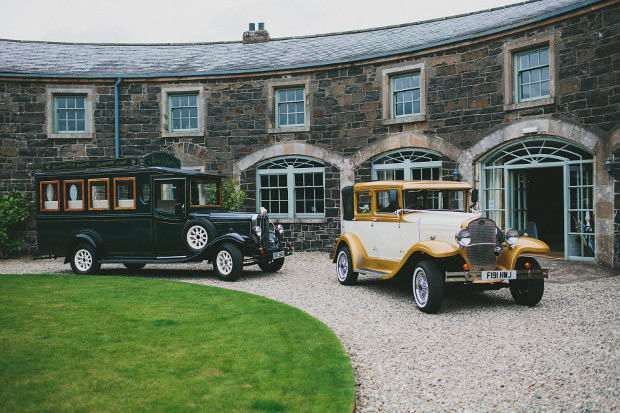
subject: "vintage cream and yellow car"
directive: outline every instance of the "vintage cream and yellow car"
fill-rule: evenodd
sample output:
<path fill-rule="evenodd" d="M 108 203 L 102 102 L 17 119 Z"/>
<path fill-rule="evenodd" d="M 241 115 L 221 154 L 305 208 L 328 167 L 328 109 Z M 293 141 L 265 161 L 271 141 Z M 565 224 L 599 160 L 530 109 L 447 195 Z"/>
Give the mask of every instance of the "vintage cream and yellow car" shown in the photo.
<path fill-rule="evenodd" d="M 468 183 L 448 181 L 373 181 L 343 188 L 343 233 L 337 241 L 334 258 L 339 282 L 344 285 L 354 285 L 361 274 L 388 279 L 397 276 L 411 277 L 414 300 L 420 310 L 429 313 L 438 312 L 443 300 L 445 283 L 467 283 L 483 289 L 509 288 L 516 303 L 533 307 L 541 300 L 544 290 L 544 280 L 548 274 L 529 253 L 549 252 L 549 248 L 544 242 L 519 235 L 515 229 L 500 230 L 494 221 L 472 211 L 479 195 Z"/>

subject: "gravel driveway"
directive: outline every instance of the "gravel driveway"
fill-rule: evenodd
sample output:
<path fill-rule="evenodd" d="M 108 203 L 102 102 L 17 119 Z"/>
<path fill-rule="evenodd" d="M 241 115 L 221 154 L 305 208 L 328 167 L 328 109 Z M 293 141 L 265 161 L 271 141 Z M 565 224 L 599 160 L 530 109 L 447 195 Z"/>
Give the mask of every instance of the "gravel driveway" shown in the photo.
<path fill-rule="evenodd" d="M 357 286 L 345 287 L 337 282 L 334 266 L 326 253 L 295 253 L 278 273 L 266 274 L 249 266 L 240 280 L 234 283 L 220 282 L 208 264 L 177 266 L 147 266 L 140 274 L 147 277 L 162 278 L 240 290 L 272 298 L 303 310 L 327 324 L 340 339 L 351 358 L 356 378 L 356 404 L 359 412 L 385 411 L 390 412 L 461 410 L 480 411 L 620 411 L 620 277 L 615 273 L 591 264 L 579 264 L 572 278 L 563 277 L 562 272 L 570 273 L 572 264 L 549 263 L 552 271 L 543 299 L 536 308 L 517 307 L 507 290 L 473 294 L 458 288 L 448 291 L 441 313 L 434 315 L 423 314 L 415 307 L 408 283 L 395 280 L 384 281 L 361 276 Z M 0 273 L 69 273 L 71 269 L 60 260 L 12 260 L 0 262 Z M 103 266 L 102 274 L 129 274 L 118 266 Z"/>

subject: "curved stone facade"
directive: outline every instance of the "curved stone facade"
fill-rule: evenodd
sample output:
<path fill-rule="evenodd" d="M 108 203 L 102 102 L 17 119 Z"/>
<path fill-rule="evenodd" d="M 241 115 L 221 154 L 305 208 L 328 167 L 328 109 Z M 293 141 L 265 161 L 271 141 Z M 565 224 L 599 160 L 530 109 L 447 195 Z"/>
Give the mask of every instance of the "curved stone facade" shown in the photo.
<path fill-rule="evenodd" d="M 33 194 L 32 175 L 47 161 L 113 157 L 117 148 L 121 156 L 135 156 L 154 151 L 169 151 L 181 159 L 183 167 L 198 168 L 240 180 L 240 188 L 248 193 L 246 210 L 257 210 L 260 196 L 259 166 L 270 160 L 301 157 L 317 165 L 323 180 L 321 190 L 314 192 L 319 212 L 277 216 L 298 249 L 330 251 L 340 231 L 340 188 L 372 177 L 377 158 L 400 151 L 428 151 L 432 156 L 424 168 L 433 178 L 462 179 L 483 190 L 480 161 L 505 144 L 541 137 L 560 139 L 592 152 L 593 206 L 597 261 L 610 266 L 618 263 L 618 192 L 604 164 L 608 157 L 617 158 L 618 118 L 619 5 L 613 1 L 542 0 L 465 16 L 380 29 L 296 39 L 272 39 L 260 44 L 156 45 L 65 45 L 21 42 L 0 42 L 0 50 L 8 51 L 0 59 L 0 192 L 16 188 Z M 548 50 L 550 62 L 542 64 L 549 77 L 544 84 L 549 96 L 519 100 L 514 82 L 517 58 L 531 51 Z M 55 122 L 57 97 L 83 95 L 90 124 L 82 134 L 59 133 Z M 184 131 L 173 130 L 175 96 L 196 96 L 197 121 Z M 78 55 L 100 49 L 105 56 L 119 55 L 117 71 L 90 63 L 81 66 L 68 54 L 58 58 L 52 51 L 62 46 Z M 409 78 L 420 86 L 411 86 L 420 108 L 405 116 L 397 115 L 397 79 Z M 204 53 L 203 63 L 187 60 L 187 71 L 165 67 L 166 57 L 175 50 L 180 61 L 186 53 Z M 281 104 L 292 96 L 300 107 L 290 106 L 300 118 L 280 117 Z M 411 43 L 410 32 L 427 33 L 437 29 L 439 38 Z M 26 56 L 30 52 L 49 60 L 33 66 Z M 354 57 L 347 47 L 357 38 L 362 45 Z M 267 63 L 257 57 L 262 49 L 275 57 Z M 127 58 L 132 50 L 144 57 L 144 63 Z M 24 231 L 24 240 L 33 246 L 33 231 Z M 282 90 L 302 91 L 301 95 L 279 96 Z M 451 30 L 467 33 L 459 37 L 450 37 Z M 530 17 L 516 20 L 508 17 L 521 14 Z M 116 114 L 114 100 L 117 91 L 119 104 Z M 116 148 L 115 134 L 119 136 L 120 147 Z"/>

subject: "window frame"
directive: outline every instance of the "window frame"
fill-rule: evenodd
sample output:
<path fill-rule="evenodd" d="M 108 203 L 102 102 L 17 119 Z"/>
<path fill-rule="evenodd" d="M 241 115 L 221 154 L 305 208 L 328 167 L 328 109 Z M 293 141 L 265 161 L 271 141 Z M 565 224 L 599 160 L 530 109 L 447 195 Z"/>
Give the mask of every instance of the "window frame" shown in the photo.
<path fill-rule="evenodd" d="M 410 123 L 421 122 L 426 121 L 427 108 L 426 95 L 427 84 L 426 77 L 426 61 L 419 63 L 402 66 L 396 66 L 382 70 L 382 91 L 381 95 L 382 103 L 382 124 L 386 125 Z M 419 74 L 420 106 L 420 112 L 409 115 L 396 116 L 395 107 L 393 104 L 393 89 L 394 79 L 403 76 L 411 75 L 412 74 Z"/>
<path fill-rule="evenodd" d="M 378 172 L 396 171 L 403 170 L 403 180 L 413 180 L 413 170 L 419 171 L 430 170 L 432 176 L 434 170 L 438 170 L 438 179 L 430 179 L 439 181 L 443 180 L 443 174 L 444 172 L 442 155 L 436 152 L 418 148 L 403 148 L 381 154 L 371 161 L 371 180 L 384 180 L 378 178 Z M 385 163 L 377 163 L 377 161 L 389 156 L 397 154 L 403 156 L 408 153 L 410 157 L 416 153 L 418 157 L 422 156 L 429 157 L 436 157 L 439 158 L 435 160 L 413 161 L 410 159 L 405 159 L 401 162 Z"/>
<path fill-rule="evenodd" d="M 47 137 L 53 139 L 93 139 L 95 133 L 94 112 L 94 108 L 98 101 L 98 95 L 95 87 L 54 87 L 48 86 L 46 89 L 46 125 Z M 84 108 L 85 114 L 84 118 L 85 126 L 85 131 L 58 131 L 57 98 L 70 97 L 76 97 L 80 96 L 84 98 Z"/>
<path fill-rule="evenodd" d="M 261 177 L 267 175 L 287 175 L 287 195 L 286 202 L 288 206 L 288 213 L 274 213 L 269 211 L 270 217 L 277 218 L 300 219 L 325 218 L 326 214 L 325 184 L 326 180 L 325 174 L 326 170 L 325 164 L 321 161 L 316 159 L 306 157 L 294 156 L 286 156 L 269 160 L 256 167 L 256 198 L 257 208 L 259 211 L 262 205 L 261 188 Z M 299 188 L 307 188 L 295 186 L 295 175 L 300 174 L 305 174 L 307 173 L 322 173 L 323 203 L 323 212 L 309 213 L 296 213 L 296 201 L 295 190 Z M 261 167 L 277 160 L 284 161 L 288 159 L 304 159 L 322 164 L 322 166 L 306 167 L 296 167 L 290 164 L 285 168 L 261 169 Z"/>
<path fill-rule="evenodd" d="M 84 193 L 84 179 L 75 179 L 73 180 L 63 180 L 63 205 L 64 211 L 84 211 L 86 203 Z M 82 206 L 79 208 L 69 208 L 69 200 L 68 198 L 70 194 L 67 190 L 67 184 L 74 184 L 79 183 L 81 187 L 82 200 Z"/>
<path fill-rule="evenodd" d="M 312 111 L 312 99 L 311 82 L 309 77 L 302 77 L 302 78 L 278 80 L 270 80 L 266 82 L 266 91 L 267 103 L 266 107 L 267 115 L 267 133 L 271 134 L 280 133 L 287 133 L 310 132 L 312 121 L 311 115 Z M 279 126 L 277 107 L 277 91 L 283 89 L 304 89 L 304 125 Z"/>
<path fill-rule="evenodd" d="M 505 43 L 503 48 L 504 62 L 503 76 L 504 76 L 504 103 L 503 110 L 508 111 L 517 110 L 548 105 L 555 104 L 557 78 L 556 67 L 555 44 L 555 34 L 550 34 L 527 40 L 521 39 Z M 515 56 L 527 52 L 538 50 L 545 48 L 549 48 L 549 96 L 519 101 L 517 90 L 517 68 L 515 64 Z"/>
<path fill-rule="evenodd" d="M 54 132 L 57 134 L 69 134 L 73 135 L 78 134 L 83 134 L 87 133 L 87 114 L 88 110 L 87 105 L 87 96 L 79 94 L 72 95 L 56 94 L 54 97 Z M 83 121 L 84 123 L 84 128 L 80 130 L 66 130 L 60 131 L 60 121 L 59 112 L 62 110 L 66 111 L 71 110 L 82 110 L 84 113 Z M 59 108 L 59 99 L 76 99 L 80 97 L 83 101 L 83 108 Z M 66 119 L 67 124 L 70 120 Z M 76 118 L 75 122 L 79 121 Z"/>
<path fill-rule="evenodd" d="M 113 189 L 114 197 L 113 210 L 132 210 L 136 209 L 137 205 L 136 192 L 136 177 L 115 177 L 113 180 Z M 123 181 L 131 181 L 133 184 L 133 200 L 134 202 L 132 207 L 122 207 L 118 206 L 117 182 L 121 182 Z"/>
<path fill-rule="evenodd" d="M 162 137 L 165 138 L 169 137 L 173 138 L 178 137 L 201 137 L 205 136 L 205 129 L 207 113 L 206 111 L 207 107 L 205 102 L 207 94 L 203 85 L 189 85 L 185 86 L 173 85 L 166 85 L 161 87 L 161 98 L 160 102 L 161 116 L 160 120 L 161 124 Z M 180 95 L 191 95 L 197 93 L 197 129 L 172 131 L 171 103 L 171 96 Z"/>
<path fill-rule="evenodd" d="M 60 180 L 54 180 L 52 181 L 39 181 L 39 210 L 42 212 L 60 211 L 60 204 L 61 206 L 60 200 L 61 196 L 60 195 Z M 43 193 L 43 186 L 48 184 L 55 184 L 56 186 L 57 204 L 57 208 L 53 209 L 48 209 L 44 208 Z"/>
<path fill-rule="evenodd" d="M 93 179 L 88 179 L 88 210 L 110 210 L 110 199 L 109 182 L 109 178 L 97 178 Z M 104 208 L 97 208 L 93 207 L 93 202 L 91 188 L 92 188 L 92 184 L 97 182 L 105 182 L 106 188 L 106 198 L 108 206 Z"/>
<path fill-rule="evenodd" d="M 550 89 L 551 79 L 550 64 L 550 51 L 548 46 L 545 47 L 540 47 L 533 49 L 524 50 L 513 54 L 514 89 L 514 94 L 516 103 L 523 103 L 538 100 L 551 98 Z M 521 74 L 527 71 L 531 73 L 532 70 L 541 69 L 545 67 L 549 68 L 549 94 L 537 96 L 538 97 L 523 98 L 521 95 L 521 88 L 523 84 L 521 80 Z M 518 61 L 521 56 L 537 53 L 546 49 L 549 53 L 549 60 L 548 64 L 544 66 L 540 65 L 522 70 L 519 67 Z M 531 81 L 527 84 L 532 85 Z M 541 81 L 538 83 L 542 83 L 542 79 Z"/>
<path fill-rule="evenodd" d="M 189 184 L 190 192 L 190 207 L 222 207 L 222 186 L 221 181 L 216 180 L 200 179 L 194 179 L 190 178 L 190 186 Z M 218 188 L 218 203 L 214 204 L 207 204 L 203 205 L 199 204 L 193 204 L 192 202 L 193 196 L 192 198 L 193 190 L 193 182 L 206 183 L 215 183 Z"/>
<path fill-rule="evenodd" d="M 185 92 L 187 93 L 170 93 L 167 95 L 168 101 L 168 120 L 169 118 L 168 127 L 168 133 L 186 133 L 199 132 L 200 130 L 199 119 L 200 117 L 198 99 L 199 101 L 199 94 L 197 93 Z M 173 125 L 174 122 L 173 113 L 174 109 L 183 109 L 188 107 L 188 109 L 195 108 L 197 113 L 196 118 L 196 128 L 181 129 L 183 128 L 175 129 Z M 172 102 L 175 97 L 189 97 L 194 95 L 196 98 L 196 106 L 182 106 L 176 107 L 172 105 Z M 188 119 L 195 119 L 190 116 Z M 183 116 L 179 119 L 183 120 Z"/>
<path fill-rule="evenodd" d="M 390 116 L 393 119 L 421 116 L 421 89 L 422 86 L 420 82 L 421 75 L 419 71 L 416 72 L 403 73 L 391 76 L 390 77 L 390 88 L 391 110 Z M 412 106 L 412 113 L 408 114 L 403 112 L 402 116 L 397 114 L 397 107 L 398 103 L 396 94 L 401 93 L 405 93 L 408 91 L 414 91 L 419 90 L 420 100 L 411 100 Z M 416 88 L 413 87 L 405 89 L 405 88 L 397 90 L 395 84 L 397 79 L 403 79 L 409 77 L 413 79 L 414 75 L 418 77 L 418 87 Z M 420 110 L 419 112 L 413 111 L 415 101 L 419 102 Z M 404 101 L 403 105 L 408 102 Z"/>
<path fill-rule="evenodd" d="M 306 93 L 305 88 L 301 87 L 289 87 L 285 88 L 275 88 L 275 118 L 276 128 L 281 128 L 283 129 L 303 127 L 305 126 L 307 120 L 305 114 L 306 99 L 305 94 Z M 292 103 L 295 104 L 299 103 L 303 103 L 303 110 L 300 112 L 296 111 L 295 114 L 303 113 L 304 117 L 304 123 L 298 123 L 282 125 L 280 122 L 281 108 L 282 105 L 287 105 Z M 295 100 L 291 101 L 287 100 L 283 102 L 280 99 L 281 92 L 284 92 L 288 95 L 289 92 L 295 92 L 295 95 L 297 95 L 297 91 L 302 91 L 303 95 L 301 100 Z"/>

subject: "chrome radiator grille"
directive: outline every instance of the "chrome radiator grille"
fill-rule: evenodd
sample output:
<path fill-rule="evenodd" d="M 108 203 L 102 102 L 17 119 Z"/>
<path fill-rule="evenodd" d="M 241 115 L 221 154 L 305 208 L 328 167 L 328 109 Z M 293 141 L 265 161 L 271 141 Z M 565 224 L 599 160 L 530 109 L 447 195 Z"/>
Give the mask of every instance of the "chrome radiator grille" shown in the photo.
<path fill-rule="evenodd" d="M 269 218 L 267 214 L 260 214 L 258 218 L 258 225 L 260 226 L 262 234 L 260 243 L 261 247 L 268 248 L 269 246 Z"/>
<path fill-rule="evenodd" d="M 493 269 L 496 264 L 496 258 L 494 254 L 497 241 L 496 226 L 494 221 L 486 218 L 480 218 L 470 222 L 467 228 L 471 235 L 471 243 L 467 250 L 467 255 L 473 270 L 484 270 Z"/>

